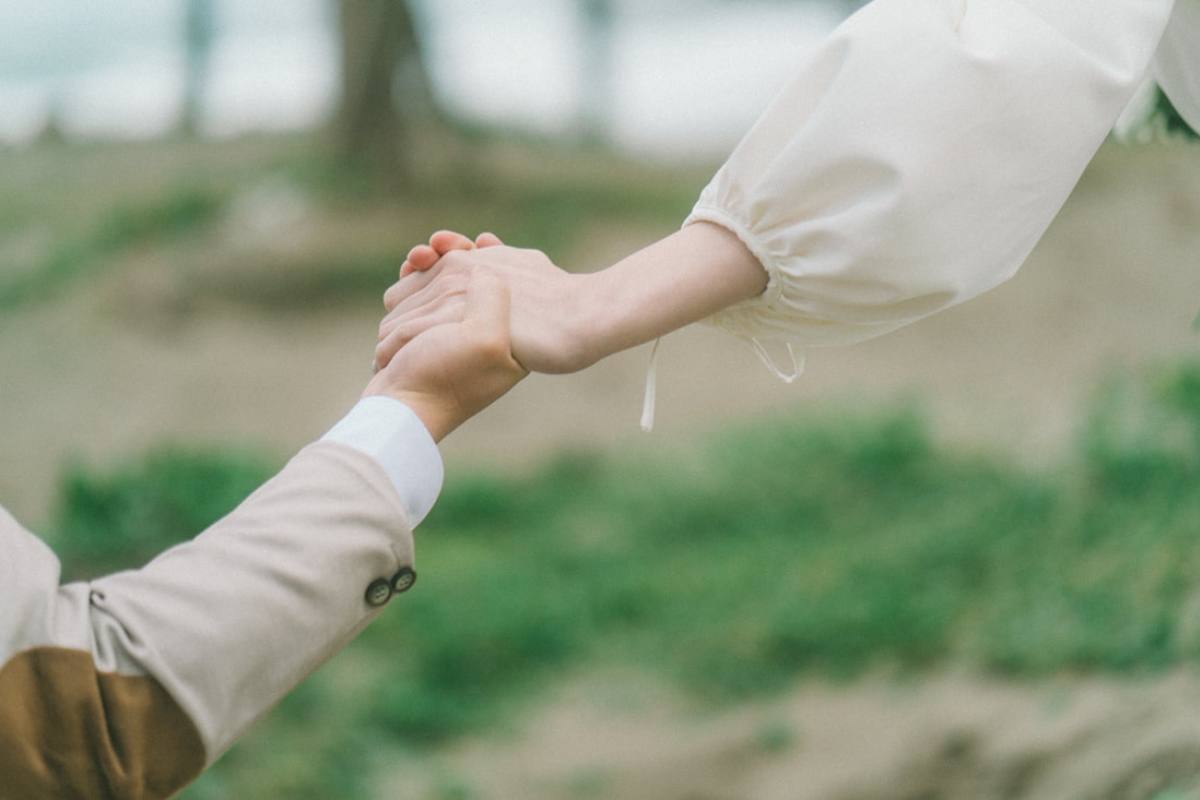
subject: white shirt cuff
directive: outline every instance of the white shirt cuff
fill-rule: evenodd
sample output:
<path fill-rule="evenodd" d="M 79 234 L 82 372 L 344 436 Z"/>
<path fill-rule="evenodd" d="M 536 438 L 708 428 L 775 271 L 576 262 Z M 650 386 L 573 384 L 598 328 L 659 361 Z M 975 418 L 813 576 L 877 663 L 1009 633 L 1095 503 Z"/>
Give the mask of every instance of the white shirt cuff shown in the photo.
<path fill-rule="evenodd" d="M 399 401 L 384 396 L 374 396 L 361 399 L 322 439 L 348 445 L 374 458 L 382 467 L 396 489 L 411 527 L 416 527 L 432 508 L 441 490 L 444 474 L 443 464 L 435 442 L 415 412 Z"/>

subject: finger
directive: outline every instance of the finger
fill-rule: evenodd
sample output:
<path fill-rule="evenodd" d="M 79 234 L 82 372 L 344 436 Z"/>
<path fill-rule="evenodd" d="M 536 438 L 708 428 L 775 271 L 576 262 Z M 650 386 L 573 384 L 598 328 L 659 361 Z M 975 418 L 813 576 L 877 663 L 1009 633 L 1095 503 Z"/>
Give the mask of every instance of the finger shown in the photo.
<path fill-rule="evenodd" d="M 408 313 L 390 315 L 381 322 L 378 329 L 377 341 L 382 341 L 392 336 L 397 330 L 408 329 L 421 326 L 423 320 L 429 317 L 442 314 L 446 308 L 463 305 L 463 300 L 461 294 L 451 297 L 443 298 L 434 303 Z"/>
<path fill-rule="evenodd" d="M 417 245 L 410 250 L 400 268 L 399 278 L 403 279 L 414 272 L 427 270 L 434 266 L 440 257 L 438 253 L 427 245 Z"/>
<path fill-rule="evenodd" d="M 475 245 L 479 248 L 497 246 L 502 246 L 503 242 L 494 234 L 489 232 L 483 232 L 475 239 Z"/>
<path fill-rule="evenodd" d="M 471 238 L 453 231 L 441 230 L 430 236 L 429 247 L 439 255 L 443 255 L 453 250 L 471 250 L 476 246 Z"/>
<path fill-rule="evenodd" d="M 375 347 L 374 366 L 376 371 L 384 369 L 401 349 L 421 334 L 435 327 L 462 321 L 464 317 L 465 305 L 460 296 L 457 302 L 445 304 L 434 312 L 405 320 L 391 329 L 387 336 L 382 337 Z"/>
<path fill-rule="evenodd" d="M 379 340 L 385 338 L 398 326 L 426 315 L 435 313 L 448 304 L 461 303 L 469 282 L 466 275 L 447 275 L 441 280 L 431 284 L 399 304 L 382 319 L 379 326 Z"/>
<path fill-rule="evenodd" d="M 427 270 L 414 272 L 410 270 L 406 273 L 402 265 L 400 280 L 393 284 L 384 293 L 384 305 L 389 313 L 394 312 L 401 304 L 412 305 L 411 303 L 405 303 L 421 292 L 433 282 L 443 271 L 440 266 L 436 265 Z"/>
<path fill-rule="evenodd" d="M 406 261 L 414 270 L 423 271 L 432 267 L 441 257 L 442 254 L 429 245 L 417 245 L 410 250 L 407 256 Z"/>

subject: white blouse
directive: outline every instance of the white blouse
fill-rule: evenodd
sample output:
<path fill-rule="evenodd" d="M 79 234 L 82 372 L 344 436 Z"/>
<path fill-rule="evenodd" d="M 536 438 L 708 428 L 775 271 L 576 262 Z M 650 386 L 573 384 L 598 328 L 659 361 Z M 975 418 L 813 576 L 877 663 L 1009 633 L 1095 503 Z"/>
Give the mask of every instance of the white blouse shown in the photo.
<path fill-rule="evenodd" d="M 884 333 L 985 291 L 1012 276 L 1051 222 L 1154 61 L 1158 80 L 1185 118 L 1200 129 L 1200 0 L 1149 0 L 876 0 L 842 23 L 784 89 L 704 190 L 686 223 L 705 219 L 734 231 L 769 271 L 769 284 L 764 294 L 714 315 L 712 324 L 754 342 L 781 340 L 802 346 L 850 343 Z"/>

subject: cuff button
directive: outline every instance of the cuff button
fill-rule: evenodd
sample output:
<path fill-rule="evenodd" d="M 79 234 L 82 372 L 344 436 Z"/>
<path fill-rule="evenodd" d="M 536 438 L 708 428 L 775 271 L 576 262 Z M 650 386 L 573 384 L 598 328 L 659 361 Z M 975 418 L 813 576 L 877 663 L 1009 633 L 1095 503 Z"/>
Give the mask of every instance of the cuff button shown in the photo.
<path fill-rule="evenodd" d="M 397 594 L 405 592 L 415 584 L 417 575 L 413 569 L 409 567 L 403 567 L 391 578 L 391 590 Z"/>
<path fill-rule="evenodd" d="M 390 582 L 386 579 L 380 578 L 373 581 L 367 588 L 365 595 L 365 600 L 368 605 L 374 607 L 382 606 L 387 603 L 393 593 Z"/>

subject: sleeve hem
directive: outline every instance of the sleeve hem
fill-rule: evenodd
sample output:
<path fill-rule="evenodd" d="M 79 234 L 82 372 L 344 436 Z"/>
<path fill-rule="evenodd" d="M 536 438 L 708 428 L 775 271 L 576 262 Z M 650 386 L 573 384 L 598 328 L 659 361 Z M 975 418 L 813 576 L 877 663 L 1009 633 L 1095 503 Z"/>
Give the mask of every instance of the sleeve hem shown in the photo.
<path fill-rule="evenodd" d="M 760 295 L 738 303 L 726 310 L 737 309 L 761 305 L 769 305 L 779 298 L 782 284 L 779 266 L 748 229 L 723 210 L 714 206 L 698 203 L 684 222 L 683 227 L 698 222 L 709 222 L 725 228 L 734 234 L 760 263 L 768 276 L 767 286 Z"/>
<path fill-rule="evenodd" d="M 361 399 L 351 411 L 324 436 L 321 440 L 338 442 L 366 454 L 378 462 L 395 488 L 411 527 L 415 528 L 431 510 L 440 492 L 444 477 L 444 467 L 435 442 L 416 414 L 407 405 L 387 397 L 377 396 Z"/>

